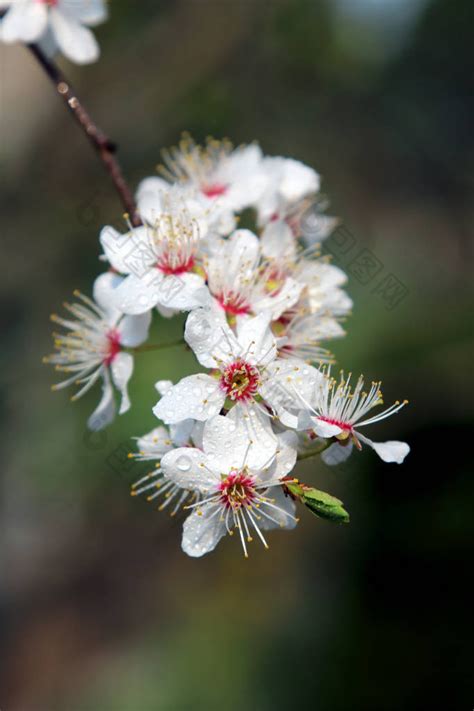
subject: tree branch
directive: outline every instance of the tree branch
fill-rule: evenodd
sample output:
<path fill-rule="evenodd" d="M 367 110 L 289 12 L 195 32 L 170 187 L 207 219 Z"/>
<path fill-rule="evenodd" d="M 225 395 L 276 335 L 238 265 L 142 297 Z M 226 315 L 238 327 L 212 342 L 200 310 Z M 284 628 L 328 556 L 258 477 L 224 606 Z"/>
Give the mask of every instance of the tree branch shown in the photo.
<path fill-rule="evenodd" d="M 95 149 L 109 174 L 132 225 L 139 226 L 141 222 L 133 195 L 124 176 L 120 165 L 115 155 L 118 146 L 95 124 L 66 77 L 53 60 L 47 57 L 37 44 L 28 44 L 29 49 L 53 84 L 57 93 L 62 99 L 84 132 L 86 136 Z"/>

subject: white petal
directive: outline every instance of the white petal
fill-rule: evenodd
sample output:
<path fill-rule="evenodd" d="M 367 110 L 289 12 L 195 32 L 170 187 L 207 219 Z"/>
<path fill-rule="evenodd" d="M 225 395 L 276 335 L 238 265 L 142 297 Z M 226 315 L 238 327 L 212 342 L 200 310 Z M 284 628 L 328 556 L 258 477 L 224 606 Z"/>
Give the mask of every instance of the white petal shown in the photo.
<path fill-rule="evenodd" d="M 348 459 L 353 449 L 353 443 L 351 439 L 345 444 L 335 443 L 321 453 L 321 459 L 326 465 L 333 466 L 340 464 Z"/>
<path fill-rule="evenodd" d="M 177 314 L 179 312 L 175 309 L 171 309 L 163 306 L 158 303 L 156 306 L 156 308 L 158 312 L 163 318 L 167 318 L 167 319 L 171 318 Z"/>
<path fill-rule="evenodd" d="M 381 443 L 374 442 L 357 432 L 357 437 L 363 442 L 364 442 L 373 448 L 381 459 L 385 462 L 390 463 L 396 463 L 401 464 L 411 449 L 407 443 L 399 441 L 388 441 Z"/>
<path fill-rule="evenodd" d="M 165 453 L 173 448 L 173 443 L 170 438 L 170 433 L 165 427 L 159 426 L 137 440 L 137 448 L 142 455 L 151 459 L 160 458 Z"/>
<path fill-rule="evenodd" d="M 128 275 L 117 289 L 115 295 L 115 303 L 118 309 L 124 313 L 131 315 L 138 315 L 150 311 L 157 303 L 160 297 L 160 291 L 163 275 L 157 269 L 152 269 L 146 275 L 139 277 L 134 274 Z"/>
<path fill-rule="evenodd" d="M 292 231 L 288 224 L 282 220 L 275 220 L 267 225 L 264 229 L 261 236 L 261 244 L 262 252 L 266 257 L 274 259 L 282 259 L 291 257 L 296 253 L 295 244 L 295 239 Z"/>
<path fill-rule="evenodd" d="M 155 383 L 155 388 L 160 395 L 162 396 L 166 394 L 173 386 L 173 382 L 170 380 L 160 380 Z"/>
<path fill-rule="evenodd" d="M 179 275 L 169 275 L 164 277 L 160 284 L 158 303 L 161 307 L 181 311 L 189 311 L 196 308 L 205 306 L 210 303 L 211 297 L 203 278 L 197 274 L 190 273 Z"/>
<path fill-rule="evenodd" d="M 220 362 L 226 363 L 235 359 L 241 353 L 241 348 L 232 331 L 226 323 L 224 317 L 213 309 L 203 308 L 191 312 L 187 318 L 185 330 L 185 340 L 192 349 L 201 365 L 210 368 L 216 368 Z"/>
<path fill-rule="evenodd" d="M 336 287 L 344 285 L 347 281 L 347 276 L 343 270 L 336 266 L 323 261 L 318 261 L 306 260 L 301 267 L 300 278 L 308 285 L 310 292 L 313 290 L 327 292 Z"/>
<path fill-rule="evenodd" d="M 129 409 L 131 404 L 128 394 L 127 386 L 133 372 L 133 357 L 130 353 L 121 352 L 116 355 L 111 364 L 110 369 L 114 383 L 121 393 L 122 397 L 119 410 L 119 414 L 123 414 Z"/>
<path fill-rule="evenodd" d="M 139 276 L 146 274 L 151 266 L 156 262 L 156 256 L 150 246 L 148 234 L 148 228 L 143 226 L 135 228 L 131 231 L 124 234 L 120 233 L 111 226 L 105 226 L 100 233 L 100 241 L 106 257 L 114 269 L 119 272 L 124 274 L 133 273 Z"/>
<path fill-rule="evenodd" d="M 169 191 L 171 186 L 167 181 L 162 178 L 156 176 L 152 176 L 144 179 L 139 183 L 136 194 L 136 198 L 138 202 L 145 196 L 153 196 L 159 212 L 162 212 L 163 198 Z"/>
<path fill-rule="evenodd" d="M 134 316 L 124 316 L 119 325 L 120 341 L 123 346 L 130 347 L 135 347 L 140 345 L 147 339 L 150 325 L 151 323 L 151 310 L 140 315 Z"/>
<path fill-rule="evenodd" d="M 68 13 L 75 17 L 79 21 L 90 26 L 95 26 L 103 22 L 107 19 L 108 15 L 106 3 L 102 0 L 84 0 L 81 2 L 77 2 L 77 0 L 61 0 L 61 5 L 66 8 Z"/>
<path fill-rule="evenodd" d="M 275 459 L 270 468 L 268 474 L 268 478 L 281 478 L 288 475 L 293 469 L 296 463 L 297 455 L 298 438 L 295 432 L 285 432 L 278 435 L 278 446 Z"/>
<path fill-rule="evenodd" d="M 328 422 L 322 419 L 314 417 L 312 421 L 314 432 L 319 436 L 325 438 L 330 438 L 339 434 L 343 431 L 341 427 L 337 425 Z"/>
<path fill-rule="evenodd" d="M 276 340 L 269 326 L 271 318 L 271 314 L 259 314 L 258 316 L 238 321 L 238 331 L 237 335 L 240 346 L 242 356 L 251 362 L 261 366 L 265 366 L 276 358 L 277 351 Z"/>
<path fill-rule="evenodd" d="M 99 307 L 109 314 L 111 318 L 116 317 L 120 312 L 115 306 L 115 302 L 116 298 L 115 293 L 116 289 L 122 282 L 124 278 L 110 271 L 100 275 L 95 279 L 93 287 L 93 297 Z"/>
<path fill-rule="evenodd" d="M 261 298 L 254 300 L 252 305 L 253 309 L 256 313 L 263 312 L 270 314 L 272 321 L 278 319 L 283 313 L 291 308 L 298 300 L 304 288 L 304 284 L 298 282 L 291 278 L 287 278 L 278 293 L 274 295 L 267 295 Z"/>
<path fill-rule="evenodd" d="M 239 427 L 239 431 L 243 430 L 245 434 L 246 446 L 240 463 L 241 467 L 245 464 L 254 470 L 258 470 L 263 467 L 268 466 L 277 450 L 278 440 L 271 427 L 271 418 L 267 415 L 256 405 L 244 405 L 238 402 L 230 411 L 227 415 L 227 419 L 234 421 Z"/>
<path fill-rule="evenodd" d="M 92 32 L 75 20 L 73 16 L 66 12 L 51 6 L 50 11 L 50 18 L 51 26 L 60 49 L 65 56 L 72 61 L 79 64 L 84 64 L 96 61 L 100 54 L 99 46 Z"/>
<path fill-rule="evenodd" d="M 192 557 L 200 557 L 207 553 L 212 551 L 226 532 L 225 524 L 220 519 L 220 515 L 218 514 L 211 518 L 214 509 L 203 507 L 201 516 L 195 510 L 185 521 L 183 527 L 182 548 L 185 553 Z"/>
<path fill-rule="evenodd" d="M 170 434 L 174 444 L 177 447 L 182 447 L 188 444 L 191 440 L 192 434 L 195 429 L 196 424 L 195 420 L 191 419 L 187 419 L 176 424 L 170 425 Z"/>
<path fill-rule="evenodd" d="M 153 409 L 155 415 L 167 424 L 176 423 L 188 418 L 203 421 L 218 414 L 222 408 L 225 401 L 225 394 L 221 389 L 217 380 L 205 374 L 196 374 L 183 378 L 164 395 Z"/>
<path fill-rule="evenodd" d="M 8 43 L 17 41 L 21 41 L 27 43 L 35 42 L 42 36 L 46 29 L 48 17 L 48 11 L 46 5 L 35 2 L 29 2 L 22 1 L 15 2 L 5 16 L 1 24 L 1 39 Z"/>
<path fill-rule="evenodd" d="M 258 412 L 252 413 L 249 407 L 249 413 L 237 405 L 225 416 L 217 416 L 206 422 L 203 434 L 203 447 L 209 462 L 212 462 L 213 468 L 223 473 L 228 473 L 233 469 L 240 470 L 246 465 L 254 469 L 258 469 L 268 462 L 276 448 L 276 439 L 271 430 L 268 417 L 264 426 L 260 420 Z"/>
<path fill-rule="evenodd" d="M 311 168 L 298 161 L 291 159 L 286 159 L 284 163 L 282 178 L 279 187 L 279 191 L 286 201 L 291 202 L 295 202 L 310 194 L 319 191 L 320 182 L 319 175 Z"/>
<path fill-rule="evenodd" d="M 306 408 L 302 399 L 309 401 L 317 384 L 322 377 L 320 371 L 298 359 L 288 358 L 290 359 L 277 359 L 268 366 L 265 372 L 264 381 L 260 387 L 259 392 L 265 400 L 272 408 L 286 426 L 294 428 L 298 426 L 298 413 Z"/>
<path fill-rule="evenodd" d="M 280 509 L 278 510 L 272 507 L 266 507 L 262 503 L 262 507 L 277 523 L 272 522 L 263 515 L 258 523 L 259 528 L 265 530 L 270 530 L 278 528 L 293 529 L 297 523 L 295 516 L 296 506 L 294 501 L 287 495 L 283 492 L 282 487 L 271 487 L 268 491 L 268 497 L 272 499 L 272 503 Z"/>
<path fill-rule="evenodd" d="M 94 431 L 98 431 L 104 428 L 113 421 L 115 414 L 115 404 L 113 390 L 108 372 L 104 377 L 102 397 L 97 407 L 88 420 L 88 428 Z"/>
<path fill-rule="evenodd" d="M 253 270 L 258 262 L 260 249 L 259 240 L 257 236 L 249 230 L 245 229 L 239 229 L 232 234 L 226 243 L 227 250 L 227 259 L 224 268 L 232 274 L 244 274 Z"/>
<path fill-rule="evenodd" d="M 181 488 L 200 492 L 206 494 L 210 491 L 216 490 L 220 482 L 220 476 L 218 472 L 214 471 L 212 463 L 209 462 L 204 452 L 196 448 L 186 447 L 173 449 L 164 455 L 161 461 L 161 467 L 166 478 L 171 480 Z"/>

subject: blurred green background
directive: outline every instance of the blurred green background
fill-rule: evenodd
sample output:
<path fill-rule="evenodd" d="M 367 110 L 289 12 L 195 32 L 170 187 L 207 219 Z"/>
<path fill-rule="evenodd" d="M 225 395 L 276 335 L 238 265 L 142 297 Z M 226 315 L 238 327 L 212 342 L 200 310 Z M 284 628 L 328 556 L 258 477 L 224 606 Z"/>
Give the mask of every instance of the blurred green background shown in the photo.
<path fill-rule="evenodd" d="M 111 20 L 97 31 L 103 53 L 99 63 L 83 69 L 61 62 L 97 121 L 120 145 L 120 158 L 132 184 L 153 173 L 162 147 L 175 143 L 185 128 L 198 137 L 227 135 L 236 143 L 258 139 L 266 153 L 293 156 L 315 167 L 323 175 L 323 190 L 355 241 L 353 256 L 365 248 L 409 291 L 393 310 L 375 290 L 377 278 L 365 285 L 352 274 L 347 288 L 356 303 L 346 339 L 332 345 L 342 367 L 383 379 L 386 402 L 409 397 L 410 405 L 399 416 L 372 428 L 373 439 L 406 439 L 413 449 L 403 466 L 385 465 L 368 449 L 335 470 L 316 462 L 301 466 L 301 478 L 342 497 L 351 514 L 350 526 L 332 526 L 305 513 L 295 534 L 273 533 L 268 553 L 256 544 L 245 561 L 235 540 L 224 540 L 215 553 L 202 560 L 190 560 L 180 550 L 181 521 L 156 513 L 150 504 L 129 497 L 129 485 L 142 470 L 125 459 L 131 438 L 153 428 L 154 381 L 199 370 L 191 354 L 178 350 L 140 355 L 131 389 L 134 407 L 102 435 L 87 434 L 84 422 L 99 398 L 96 390 L 74 405 L 65 393 L 50 393 L 54 375 L 40 360 L 51 349 L 49 316 L 76 287 L 88 293 L 94 276 L 100 272 L 98 232 L 102 225 L 120 218 L 121 208 L 96 158 L 26 49 L 1 46 L 2 230 L 1 474 L 0 701 L 1 711 L 149 711 L 175 709 L 315 709 L 319 711 L 472 708 L 472 589 L 467 580 L 472 563 L 473 281 L 472 202 L 473 8 L 471 0 L 172 0 L 111 1 Z M 153 339 L 161 343 L 179 337 L 183 319 L 156 321 Z M 351 256 L 334 259 L 351 274 Z"/>

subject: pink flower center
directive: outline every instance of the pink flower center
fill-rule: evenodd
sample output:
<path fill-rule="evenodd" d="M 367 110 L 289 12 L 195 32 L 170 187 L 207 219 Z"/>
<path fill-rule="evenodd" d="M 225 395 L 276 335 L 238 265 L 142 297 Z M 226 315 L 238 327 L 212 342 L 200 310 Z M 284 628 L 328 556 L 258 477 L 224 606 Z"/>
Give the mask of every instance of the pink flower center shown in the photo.
<path fill-rule="evenodd" d="M 57 6 L 58 2 L 58 0 L 38 0 L 36 1 L 40 3 L 38 4 L 43 4 L 49 6 L 49 7 L 53 7 Z"/>
<path fill-rule="evenodd" d="M 253 399 L 257 392 L 260 384 L 260 374 L 257 368 L 241 359 L 238 359 L 226 367 L 221 376 L 220 381 L 220 386 L 231 400 L 247 402 Z"/>
<path fill-rule="evenodd" d="M 108 349 L 103 361 L 106 366 L 110 365 L 120 351 L 121 350 L 120 333 L 115 329 L 111 329 L 107 334 L 108 345 Z"/>
<path fill-rule="evenodd" d="M 342 430 L 351 432 L 353 431 L 353 427 L 351 424 L 335 419 L 324 416 L 319 416 L 318 419 L 323 421 L 329 424 L 334 425 L 341 428 Z"/>
<path fill-rule="evenodd" d="M 166 275 L 177 275 L 185 273 L 193 269 L 195 265 L 195 261 L 193 256 L 189 257 L 185 257 L 180 261 L 179 257 L 177 259 L 175 254 L 169 256 L 165 255 L 160 258 L 156 265 L 159 270 Z"/>
<path fill-rule="evenodd" d="M 243 506 L 250 506 L 255 498 L 255 484 L 254 479 L 243 472 L 233 471 L 219 484 L 219 489 L 221 493 L 220 500 L 227 510 L 231 508 L 235 511 L 239 509 Z"/>
<path fill-rule="evenodd" d="M 219 294 L 215 296 L 217 300 L 226 313 L 235 316 L 248 314 L 251 312 L 250 305 L 248 304 L 243 296 L 231 292 L 226 294 Z"/>
<path fill-rule="evenodd" d="M 209 198 L 213 198 L 221 196 L 225 194 L 229 187 L 219 182 L 215 183 L 205 184 L 201 186 L 201 191 L 205 196 Z"/>

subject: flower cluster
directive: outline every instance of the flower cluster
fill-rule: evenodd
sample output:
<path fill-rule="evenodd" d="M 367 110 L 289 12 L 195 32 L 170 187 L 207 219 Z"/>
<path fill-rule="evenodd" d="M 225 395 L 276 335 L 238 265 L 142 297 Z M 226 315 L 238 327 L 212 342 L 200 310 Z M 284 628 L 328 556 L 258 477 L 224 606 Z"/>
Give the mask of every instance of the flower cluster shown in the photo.
<path fill-rule="evenodd" d="M 184 522 L 183 550 L 193 557 L 212 551 L 223 535 L 237 533 L 246 556 L 250 540 L 258 538 L 267 547 L 266 531 L 272 528 L 293 528 L 297 522 L 296 505 L 301 502 L 320 516 L 346 522 L 348 516 L 338 500 L 297 481 L 293 472 L 298 458 L 320 453 L 325 464 L 336 464 L 367 443 L 383 461 L 401 463 L 410 449 L 403 441 L 373 442 L 359 431 L 399 411 L 405 403 L 398 402 L 375 415 L 371 411 L 383 402 L 379 383 L 373 383 L 365 390 L 362 376 L 351 386 L 351 376 L 334 378 L 330 372 L 334 360 L 325 343 L 345 335 L 343 324 L 353 305 L 345 290 L 346 274 L 320 254 L 320 245 L 338 222 L 315 209 L 321 179 L 313 169 L 293 159 L 264 156 L 257 144 L 234 148 L 229 142 L 210 139 L 201 147 L 186 135 L 178 146 L 165 154 L 160 176 L 143 179 L 136 194 L 141 225 L 120 232 L 108 225 L 100 233 L 100 243 L 108 270 L 94 282 L 93 300 L 79 294 L 79 302 L 66 306 L 70 317 L 52 317 L 66 332 L 55 336 L 56 353 L 48 359 L 69 376 L 56 387 L 79 383 L 76 399 L 100 380 L 103 386 L 103 396 L 88 425 L 95 430 L 110 424 L 115 412 L 114 385 L 121 393 L 120 415 L 131 406 L 126 387 L 133 370 L 133 358 L 146 340 L 153 312 L 167 318 L 185 312 L 184 340 L 201 367 L 201 372 L 186 375 L 177 382 L 159 381 L 156 386 L 160 397 L 152 412 L 163 423 L 138 440 L 138 451 L 130 456 L 138 461 L 154 461 L 153 470 L 132 486 L 132 494 L 145 494 L 175 515 L 184 506 L 190 513 Z"/>

